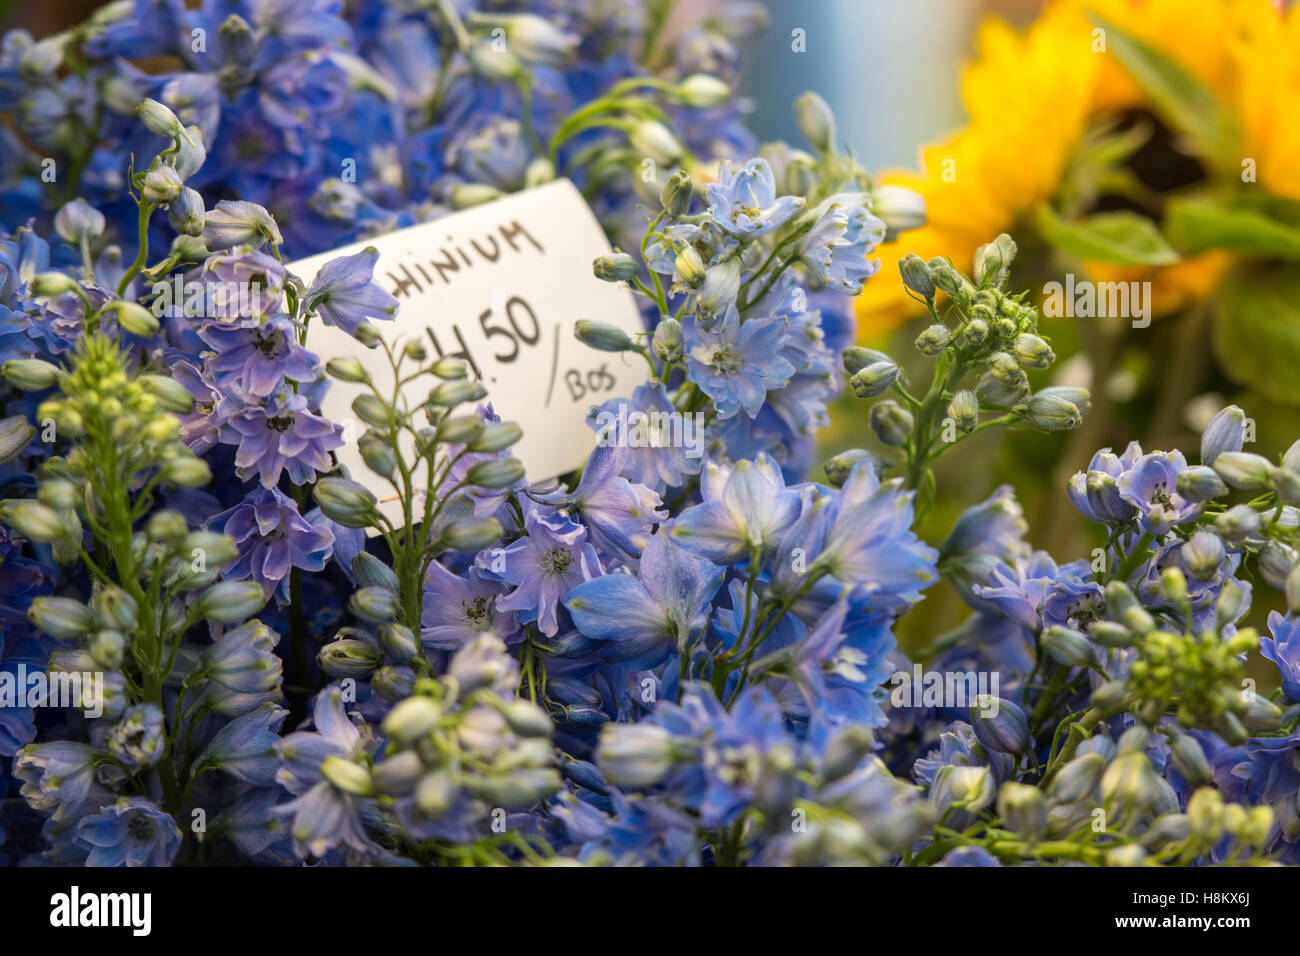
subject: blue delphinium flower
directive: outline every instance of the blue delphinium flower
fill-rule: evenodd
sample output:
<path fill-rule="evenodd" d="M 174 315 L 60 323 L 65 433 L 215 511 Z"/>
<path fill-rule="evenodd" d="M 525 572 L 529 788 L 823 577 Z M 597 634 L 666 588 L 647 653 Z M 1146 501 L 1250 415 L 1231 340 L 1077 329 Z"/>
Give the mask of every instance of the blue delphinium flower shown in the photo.
<path fill-rule="evenodd" d="M 174 819 L 150 801 L 139 797 L 122 797 L 96 813 L 82 818 L 76 826 L 76 842 L 89 851 L 85 865 L 96 867 L 135 866 L 167 866 L 172 863 L 181 845 L 181 832 Z"/>
<path fill-rule="evenodd" d="M 700 488 L 702 503 L 687 509 L 671 524 L 671 537 L 688 550 L 715 562 L 726 563 L 747 557 L 756 549 L 768 547 L 799 514 L 801 506 L 799 491 L 787 487 L 779 468 L 767 455 L 761 454 L 753 461 L 740 461 L 731 467 L 708 461 L 703 469 Z"/>
<path fill-rule="evenodd" d="M 331 557 L 334 538 L 330 530 L 314 526 L 299 514 L 296 504 L 277 489 L 258 486 L 239 504 L 212 517 L 210 526 L 234 539 L 240 550 L 239 557 L 222 571 L 226 580 L 252 579 L 269 591 L 276 590 L 283 601 L 288 601 L 289 571 L 294 567 L 311 572 L 320 572 Z"/>
<path fill-rule="evenodd" d="M 1195 520 L 1203 510 L 1203 504 L 1185 501 L 1176 489 L 1178 474 L 1187 468 L 1186 460 L 1180 451 L 1166 453 L 1158 452 L 1144 455 L 1119 477 L 1116 482 L 1120 495 L 1137 509 L 1142 527 L 1153 535 L 1162 536 L 1174 526 Z"/>
<path fill-rule="evenodd" d="M 571 511 L 580 516 L 597 548 L 609 555 L 625 561 L 634 561 L 641 552 L 653 526 L 667 517 L 658 494 L 645 485 L 623 477 L 628 450 L 625 445 L 599 445 L 589 457 L 577 486 L 572 493 L 559 493 L 535 498 Z"/>
<path fill-rule="evenodd" d="M 725 230 L 737 236 L 752 237 L 765 234 L 785 224 L 803 208 L 803 198 L 791 196 L 777 197 L 774 177 L 771 167 L 765 159 L 755 158 L 737 170 L 725 161 L 720 168 L 716 182 L 709 184 L 706 190 L 710 216 Z"/>
<path fill-rule="evenodd" d="M 102 753 L 89 745 L 73 741 L 54 741 L 27 745 L 17 753 L 13 766 L 14 776 L 22 782 L 21 794 L 33 808 L 50 814 L 53 820 L 60 822 L 72 821 L 78 818 L 86 804 L 105 792 L 95 781 L 95 769 L 102 760 Z"/>
<path fill-rule="evenodd" d="M 647 668 L 659 664 L 676 650 L 682 648 L 703 629 L 711 600 L 723 581 L 724 569 L 687 553 L 661 531 L 650 538 L 641 556 L 636 575 L 615 573 L 593 578 L 572 589 L 565 602 L 579 630 L 588 637 L 609 643 L 603 656 L 634 668 Z"/>
<path fill-rule="evenodd" d="M 279 730 L 288 712 L 275 703 L 268 702 L 232 720 L 221 728 L 195 759 L 191 767 L 191 777 L 208 770 L 220 770 L 245 783 L 266 787 L 273 785 L 279 761 L 275 748 L 280 739 Z"/>
<path fill-rule="evenodd" d="M 234 399 L 226 399 L 220 411 L 224 418 L 220 433 L 221 442 L 238 445 L 235 464 L 240 476 L 246 479 L 256 475 L 266 488 L 275 487 L 284 471 L 296 485 L 309 484 L 319 472 L 327 471 L 333 466 L 328 452 L 342 444 L 339 427 L 309 410 L 306 396 L 282 388 L 262 403 L 245 404 Z"/>
<path fill-rule="evenodd" d="M 787 385 L 796 369 L 781 351 L 786 339 L 786 324 L 776 317 L 754 317 L 742 322 L 735 318 L 713 332 L 692 324 L 686 328 L 686 346 L 689 378 L 714 401 L 720 418 L 727 419 L 743 409 L 750 418 L 757 417 L 769 391 L 781 389 Z"/>
<path fill-rule="evenodd" d="M 1075 473 L 1069 482 L 1068 491 L 1072 501 L 1078 510 L 1091 520 L 1101 523 L 1121 524 L 1128 521 L 1136 512 L 1135 506 L 1121 495 L 1117 483 L 1120 476 L 1133 467 L 1143 453 L 1139 444 L 1133 441 L 1121 456 L 1116 456 L 1109 448 L 1103 449 L 1093 456 L 1086 472 Z"/>
<path fill-rule="evenodd" d="M 325 324 L 339 327 L 355 337 L 359 328 L 371 318 L 391 319 L 397 311 L 397 300 L 373 281 L 373 271 L 379 252 L 372 246 L 358 253 L 334 259 L 324 265 L 304 294 L 304 304 L 308 313 L 316 312 Z"/>
<path fill-rule="evenodd" d="M 280 636 L 260 621 L 254 620 L 240 626 L 226 629 L 199 657 L 197 675 L 206 679 L 203 692 L 205 704 L 220 713 L 233 717 L 255 710 L 265 703 L 279 701 L 283 664 L 275 649 Z"/>
<path fill-rule="evenodd" d="M 285 317 L 271 317 L 259 326 L 226 328 L 212 322 L 198 332 L 204 342 L 215 351 L 205 364 L 219 388 L 235 388 L 254 399 L 268 399 L 287 379 L 297 382 L 311 382 L 319 376 L 320 363 L 316 357 L 298 344 L 294 326 Z"/>
<path fill-rule="evenodd" d="M 693 453 L 688 441 L 675 442 L 654 427 L 656 423 L 681 422 L 683 428 L 688 420 L 669 401 L 665 385 L 660 382 L 646 382 L 636 388 L 630 398 L 615 398 L 591 409 L 587 422 L 600 436 L 604 430 L 617 427 L 617 423 L 627 421 L 629 429 L 641 421 L 647 440 L 643 443 L 623 442 L 619 473 L 631 482 L 643 484 L 653 491 L 661 492 L 670 487 L 680 487 L 690 475 L 698 474 L 703 458 Z"/>
<path fill-rule="evenodd" d="M 363 855 L 374 851 L 376 846 L 367 838 L 361 819 L 361 803 L 356 792 L 348 788 L 348 779 L 343 770 L 333 771 L 335 767 L 350 765 L 365 752 L 365 741 L 345 712 L 339 687 L 331 686 L 317 695 L 313 705 L 313 730 L 292 732 L 275 746 L 282 763 L 275 779 L 297 799 L 276 807 L 275 814 L 291 817 L 294 846 L 301 855 L 322 856 L 331 849 L 341 846 Z"/>
<path fill-rule="evenodd" d="M 1300 703 L 1300 618 L 1288 614 L 1284 616 L 1273 610 L 1269 615 L 1267 623 L 1271 636 L 1260 639 L 1260 653 L 1276 666 L 1280 676 L 1282 690 L 1287 700 L 1293 703 Z"/>
<path fill-rule="evenodd" d="M 497 609 L 497 600 L 507 589 L 506 585 L 471 566 L 462 577 L 435 561 L 429 566 L 422 609 L 421 641 L 428 647 L 446 650 L 456 650 L 470 643 L 483 633 L 493 633 L 507 642 L 518 629 L 512 614 Z"/>
<path fill-rule="evenodd" d="M 841 194 L 828 197 L 812 213 L 818 219 L 799 243 L 800 258 L 819 282 L 850 295 L 859 294 L 865 281 L 879 269 L 879 260 L 867 259 L 868 254 L 884 240 L 886 228 L 883 222 L 871 214 L 868 208 L 869 197 L 865 194 Z"/>
<path fill-rule="evenodd" d="M 518 612 L 522 621 L 536 621 L 542 633 L 553 637 L 559 630 L 557 615 L 559 604 L 578 584 L 603 573 L 599 559 L 587 538 L 587 528 L 561 513 L 546 514 L 534 507 L 525 518 L 525 535 L 506 548 L 480 554 L 477 565 L 512 586 L 512 591 L 497 598 L 497 607 L 501 610 Z"/>

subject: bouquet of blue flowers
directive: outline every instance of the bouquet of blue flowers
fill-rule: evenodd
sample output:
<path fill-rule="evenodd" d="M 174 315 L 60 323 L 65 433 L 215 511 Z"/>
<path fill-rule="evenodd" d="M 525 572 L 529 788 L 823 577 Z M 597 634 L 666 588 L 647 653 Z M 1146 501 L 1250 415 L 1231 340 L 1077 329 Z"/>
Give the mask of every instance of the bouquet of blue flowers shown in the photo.
<path fill-rule="evenodd" d="M 134 0 L 43 41 L 15 31 L 0 43 L 0 223 L 0 850 L 6 861 L 84 865 L 255 864 L 930 865 L 1267 863 L 1297 855 L 1298 616 L 1273 613 L 1266 638 L 1246 625 L 1253 570 L 1300 611 L 1300 442 L 1278 464 L 1244 451 L 1246 415 L 1228 406 L 1207 427 L 1195 466 L 1180 452 L 1100 451 L 1062 492 L 1104 532 L 1104 546 L 1065 564 L 1034 548 L 1011 486 L 965 512 L 936 547 L 916 530 L 942 494 L 933 463 L 985 429 L 1068 431 L 1090 411 L 1086 389 L 1032 385 L 1056 360 L 1031 300 L 1007 286 L 1015 241 L 991 236 L 970 264 L 905 256 L 898 276 L 877 276 L 873 250 L 925 219 L 914 196 L 878 185 L 838 146 L 833 115 L 813 93 L 795 104 L 804 147 L 753 142 L 734 93 L 736 41 L 762 19 L 747 2 L 684 22 L 672 0 L 386 0 L 343 11 L 339 0 Z M 643 330 L 572 315 L 571 332 L 586 349 L 645 367 L 643 384 L 590 406 L 590 457 L 570 475 L 532 475 L 513 452 L 523 429 L 499 416 L 473 363 L 392 331 L 400 302 L 376 276 L 376 248 L 335 256 L 312 275 L 295 275 L 293 261 L 564 179 L 579 188 L 613 244 L 592 275 L 638 297 Z M 853 343 L 850 306 L 865 282 L 901 282 L 932 319 L 914 344 L 926 368 Z M 943 578 L 971 608 L 963 624 L 904 655 L 895 625 Z M 818 461 L 814 437 L 847 387 L 879 444 Z M 306 343 L 320 325 L 346 332 L 354 354 L 320 357 Z M 1256 649 L 1278 667 L 1277 689 L 1259 689 L 1243 668 Z M 357 391 L 347 424 L 322 413 L 323 397 L 344 385 Z M 236 290 L 192 307 L 171 290 Z M 344 446 L 355 445 L 366 473 L 339 464 Z"/>

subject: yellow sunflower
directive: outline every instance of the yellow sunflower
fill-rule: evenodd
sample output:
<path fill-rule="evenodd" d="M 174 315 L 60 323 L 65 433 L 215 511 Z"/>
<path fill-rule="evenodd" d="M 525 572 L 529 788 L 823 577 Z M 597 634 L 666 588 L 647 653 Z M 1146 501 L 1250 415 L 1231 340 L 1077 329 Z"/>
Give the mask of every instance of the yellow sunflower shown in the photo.
<path fill-rule="evenodd" d="M 974 58 L 961 76 L 961 97 L 970 121 L 950 138 L 921 150 L 921 171 L 887 171 L 879 180 L 917 190 L 927 202 L 928 224 L 881 250 L 885 276 L 868 284 L 858 302 L 859 330 L 867 338 L 889 333 L 917 308 L 891 274 L 902 255 L 943 256 L 968 267 L 977 247 L 1004 230 L 1032 248 L 1043 208 L 1085 214 L 1089 203 L 1133 200 L 1148 205 L 1143 214 L 1158 220 L 1163 195 L 1207 177 L 1207 168 L 1181 150 L 1181 141 L 1155 119 L 1160 110 L 1109 46 L 1114 43 L 1097 26 L 1106 22 L 1170 60 L 1208 89 L 1232 119 L 1232 150 L 1251 163 L 1261 185 L 1274 195 L 1300 198 L 1300 127 L 1286 121 L 1300 110 L 1300 9 L 1281 13 L 1267 0 L 1059 0 L 1048 5 L 1030 28 L 1020 31 L 995 18 L 986 19 L 977 30 Z M 1083 267 L 1091 280 L 1150 280 L 1156 314 L 1208 297 L 1232 263 L 1230 254 L 1211 250 L 1167 264 L 1123 267 L 1084 258 Z M 1126 129 L 1136 136 L 1127 145 L 1134 169 L 1108 169 L 1099 182 L 1091 163 L 1124 138 Z"/>

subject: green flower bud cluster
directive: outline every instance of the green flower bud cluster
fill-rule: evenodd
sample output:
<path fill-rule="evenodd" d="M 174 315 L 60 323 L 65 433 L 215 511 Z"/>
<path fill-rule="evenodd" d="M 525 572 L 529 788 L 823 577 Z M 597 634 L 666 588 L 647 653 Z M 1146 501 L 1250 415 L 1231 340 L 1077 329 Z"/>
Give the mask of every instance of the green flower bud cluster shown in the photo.
<path fill-rule="evenodd" d="M 487 822 L 490 813 L 528 807 L 558 791 L 562 782 L 553 757 L 553 726 L 547 713 L 533 701 L 515 697 L 519 667 L 498 637 L 485 634 L 455 654 L 445 674 L 437 678 L 421 677 L 385 717 L 382 727 L 389 744 L 371 772 L 371 782 L 382 804 L 399 805 L 398 822 L 418 841 L 420 832 L 454 809 Z M 403 637 L 390 637 L 401 644 Z"/>
<path fill-rule="evenodd" d="M 1026 301 L 1026 292 L 1014 296 L 1004 291 L 1017 246 L 1005 233 L 976 251 L 974 275 L 966 276 L 946 259 L 924 260 L 912 253 L 898 263 L 902 280 L 912 296 L 925 304 L 934 321 L 915 338 L 917 351 L 936 362 L 928 393 L 914 396 L 906 375 L 889 355 L 863 347 L 848 348 L 843 358 L 848 384 L 858 398 L 873 399 L 892 391 L 897 395 L 871 409 L 871 427 L 883 444 L 901 449 L 906 485 L 923 491 L 918 507 L 924 512 L 935 491 L 926 479 L 931 462 L 963 437 L 991 425 L 1029 427 L 1044 431 L 1063 431 L 1079 427 L 1091 404 L 1088 389 L 1058 386 L 1031 392 L 1030 373 L 1048 369 L 1055 361 L 1055 353 L 1038 329 L 1038 311 Z"/>
<path fill-rule="evenodd" d="M 1156 629 L 1141 636 L 1137 644 L 1138 657 L 1130 666 L 1128 686 L 1136 701 L 1135 713 L 1151 726 L 1171 710 L 1183 727 L 1213 730 L 1230 742 L 1239 743 L 1247 738 L 1246 728 L 1242 722 L 1249 710 L 1250 695 L 1242 692 L 1243 663 L 1240 657 L 1257 646 L 1259 638 L 1253 629 L 1245 628 L 1226 638 L 1211 630 L 1197 636 Z"/>

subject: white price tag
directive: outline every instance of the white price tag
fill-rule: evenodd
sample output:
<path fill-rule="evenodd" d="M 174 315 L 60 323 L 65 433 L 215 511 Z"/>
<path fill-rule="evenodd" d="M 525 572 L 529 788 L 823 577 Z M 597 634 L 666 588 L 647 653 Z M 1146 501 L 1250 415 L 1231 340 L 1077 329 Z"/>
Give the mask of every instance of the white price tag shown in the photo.
<path fill-rule="evenodd" d="M 633 335 L 643 329 L 632 293 L 623 286 L 595 279 L 591 261 L 612 251 L 601 227 L 576 187 L 566 179 L 435 220 L 290 263 L 287 268 L 308 284 L 327 261 L 374 246 L 379 252 L 374 279 L 400 301 L 395 320 L 373 322 L 386 340 L 419 338 L 433 355 L 455 356 L 466 361 L 501 419 L 520 423 L 524 436 L 513 448 L 532 482 L 548 479 L 579 467 L 595 445 L 595 433 L 584 423 L 589 407 L 616 396 L 628 396 L 645 379 L 645 363 L 585 346 L 573 336 L 574 322 L 582 317 L 612 324 Z M 353 477 L 377 495 L 390 518 L 401 514 L 390 485 L 367 469 L 355 441 L 366 429 L 350 406 L 367 387 L 333 380 L 322 406 L 323 415 L 344 426 L 349 441 L 334 452 Z M 382 351 L 367 349 L 342 330 L 315 319 L 309 325 L 306 346 L 323 361 L 350 355 L 360 360 L 384 395 L 391 393 L 393 376 Z M 435 380 L 424 376 L 411 385 L 410 407 L 421 405 Z"/>

